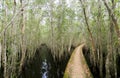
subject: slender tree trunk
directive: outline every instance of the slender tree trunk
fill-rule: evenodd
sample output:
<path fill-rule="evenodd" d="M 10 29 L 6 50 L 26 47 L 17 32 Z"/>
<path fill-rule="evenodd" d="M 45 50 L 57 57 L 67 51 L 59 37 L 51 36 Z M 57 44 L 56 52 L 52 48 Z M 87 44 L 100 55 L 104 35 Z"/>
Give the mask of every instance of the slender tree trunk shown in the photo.
<path fill-rule="evenodd" d="M 53 20 L 53 0 L 51 0 L 50 3 L 50 20 L 51 32 L 51 41 L 52 49 L 51 49 L 55 55 L 54 49 L 55 51 L 54 46 L 54 33 Z"/>
<path fill-rule="evenodd" d="M 102 13 L 101 8 L 101 2 L 102 1 L 98 0 L 98 17 L 97 18 L 98 22 L 97 20 L 98 30 L 98 42 L 99 54 L 100 54 L 99 59 L 99 66 L 100 74 L 100 78 L 103 78 L 103 55 L 102 48 L 102 44 L 101 37 L 102 39 L 101 32 L 101 27 L 102 25 L 101 18 L 102 20 L 101 15 L 101 11 Z"/>
<path fill-rule="evenodd" d="M 63 33 L 63 29 L 62 31 L 63 26 L 64 16 L 64 7 L 65 3 L 64 0 L 59 0 L 59 4 L 58 8 L 59 6 L 61 10 L 59 10 L 59 14 L 58 21 L 56 22 L 58 22 L 57 26 L 58 30 L 58 36 L 59 40 L 58 38 L 59 42 L 58 40 L 59 44 L 58 44 L 60 49 L 59 50 L 59 54 L 58 52 L 59 58 L 60 60 L 61 58 L 61 56 L 63 52 L 64 48 L 64 43 L 63 39 L 64 41 Z"/>
<path fill-rule="evenodd" d="M 115 78 L 117 78 L 117 73 L 116 60 L 116 53 L 113 48 L 114 47 L 113 44 L 113 32 L 114 34 L 113 30 L 114 31 L 113 29 L 114 27 L 117 34 L 119 46 L 120 44 L 120 33 L 119 28 L 116 17 L 115 16 L 114 10 L 116 5 L 114 0 L 111 0 L 112 4 L 112 7 L 110 8 L 107 3 L 106 0 L 103 0 L 104 4 L 106 7 L 108 11 L 110 22 L 110 30 L 109 34 L 110 32 L 109 36 L 110 34 L 109 41 L 109 45 L 108 43 L 109 48 L 107 57 L 108 61 L 105 62 L 109 64 L 107 65 L 106 66 L 106 71 L 107 69 L 106 74 L 106 78 L 109 77 L 110 73 L 110 69 L 111 69 L 113 65 L 114 69 L 113 67 L 115 73 L 114 74 Z M 110 64 L 111 60 L 114 64 L 112 65 Z M 111 72 L 113 72 L 112 69 Z"/>
<path fill-rule="evenodd" d="M 4 76 L 3 74 L 4 78 L 8 78 L 7 71 L 7 59 L 6 46 L 6 35 L 7 31 L 4 31 L 3 36 L 2 48 L 3 54 L 2 52 L 3 56 L 2 54 L 3 58 L 2 56 L 3 60 L 2 59 L 3 62 L 4 72 Z M 5 16 L 5 20 L 4 18 L 5 22 L 2 24 L 5 26 L 5 24 L 7 21 L 7 9 L 6 8 L 3 10 L 5 10 L 4 14 Z M 5 7 L 5 3 L 3 0 L 3 7 Z M 4 28 L 5 28 L 5 27 L 4 27 Z"/>
<path fill-rule="evenodd" d="M 113 28 L 114 24 L 112 21 L 112 17 L 111 19 L 111 23 L 110 21 L 111 25 L 110 24 L 111 27 L 110 29 L 111 31 L 112 40 L 111 41 L 112 45 L 111 43 L 112 47 L 112 51 L 113 49 L 111 56 L 113 59 L 113 61 L 114 65 L 113 63 L 114 71 L 114 75 L 115 77 L 113 78 L 117 78 L 117 71 L 116 60 L 116 56 L 117 58 L 116 53 L 114 47 L 115 47 L 113 41 L 114 41 L 113 38 L 114 28 L 113 30 L 114 26 Z M 112 9 L 114 14 L 116 13 L 114 12 L 116 4 L 114 0 L 111 0 L 112 4 Z M 120 31 L 119 34 L 120 36 Z M 120 44 L 120 43 L 119 42 L 119 44 Z"/>
<path fill-rule="evenodd" d="M 114 73 L 115 77 L 113 78 L 118 78 L 117 75 L 118 71 L 117 73 L 117 54 L 115 48 L 113 50 L 113 54 L 114 56 L 113 57 L 114 61 L 113 59 L 114 67 Z"/>
<path fill-rule="evenodd" d="M 73 38 L 74 37 L 70 38 L 69 42 L 68 51 L 70 54 L 72 43 Z"/>
<path fill-rule="evenodd" d="M 117 20 L 115 16 L 113 7 L 115 7 L 115 3 L 113 3 L 112 9 L 109 7 L 106 1 L 107 0 L 103 0 L 104 4 L 106 7 L 108 11 L 109 15 L 110 16 L 114 26 L 116 32 L 118 37 L 118 41 L 120 45 L 120 35 L 119 26 Z M 111 1 L 113 2 L 114 0 Z"/>
<path fill-rule="evenodd" d="M 16 35 L 17 31 L 16 30 L 16 26 L 14 21 L 12 21 L 11 32 L 11 34 L 10 34 L 13 39 L 13 41 L 11 41 L 11 45 L 12 57 L 10 57 L 11 59 L 11 66 L 14 68 L 16 67 L 16 59 L 18 58 L 17 55 L 17 51 L 18 51 L 16 43 L 17 43 L 16 40 Z M 14 0 L 14 6 L 13 11 L 13 15 L 15 15 L 16 11 L 16 0 Z M 14 69 L 11 68 L 12 73 L 9 72 L 9 75 L 12 76 L 13 74 L 16 75 L 16 69 Z"/>
<path fill-rule="evenodd" d="M 84 15 L 86 26 L 87 26 L 87 30 L 88 30 L 91 41 L 93 54 L 94 64 L 96 59 L 96 55 L 95 51 L 96 51 L 95 47 L 95 43 L 93 42 L 95 42 L 91 31 L 89 27 L 91 27 L 89 25 L 87 16 L 86 11 L 85 5 L 82 0 L 80 0 L 82 7 Z"/>
<path fill-rule="evenodd" d="M 22 12 L 24 12 L 24 8 L 21 9 L 21 24 L 20 22 L 21 28 L 21 49 L 22 53 L 21 51 L 22 54 L 20 63 L 20 67 L 19 72 L 21 73 L 25 59 L 26 50 L 25 45 L 24 33 L 25 29 L 24 17 L 24 13 Z M 23 7 L 23 0 L 20 0 L 21 6 L 22 7 Z"/>
<path fill-rule="evenodd" d="M 1 59 L 2 55 L 2 49 L 1 40 L 0 42 L 0 69 L 1 69 L 2 57 Z"/>
<path fill-rule="evenodd" d="M 13 35 L 14 39 L 13 37 L 14 40 L 12 44 L 11 43 L 13 51 L 13 55 L 16 55 L 17 49 L 17 45 L 15 45 L 16 41 L 16 35 L 15 37 L 16 33 L 16 27 L 14 23 L 14 20 L 12 23 L 11 31 L 11 35 Z M 14 0 L 14 9 L 13 13 L 15 13 L 12 15 L 15 15 L 16 11 L 16 0 Z"/>
<path fill-rule="evenodd" d="M 8 78 L 7 75 L 7 60 L 6 47 L 6 32 L 4 32 L 3 41 L 3 55 L 4 59 L 3 57 L 4 70 L 4 78 Z"/>
<path fill-rule="evenodd" d="M 105 64 L 106 72 L 106 74 L 105 78 L 111 78 L 110 73 L 109 63 L 110 65 L 109 61 L 110 55 L 108 52 Z"/>
<path fill-rule="evenodd" d="M 112 28 L 113 25 L 111 21 L 111 18 L 110 21 L 110 27 L 109 25 L 110 29 L 109 27 L 108 38 L 108 49 L 107 47 L 108 51 L 106 62 L 106 78 L 111 77 L 111 73 L 110 75 L 111 70 L 110 70 L 112 66 L 110 62 L 112 62 L 112 60 L 113 56 L 112 58 L 113 50 L 113 41 L 112 43 L 113 39 L 112 40 L 113 36 L 113 26 Z"/>

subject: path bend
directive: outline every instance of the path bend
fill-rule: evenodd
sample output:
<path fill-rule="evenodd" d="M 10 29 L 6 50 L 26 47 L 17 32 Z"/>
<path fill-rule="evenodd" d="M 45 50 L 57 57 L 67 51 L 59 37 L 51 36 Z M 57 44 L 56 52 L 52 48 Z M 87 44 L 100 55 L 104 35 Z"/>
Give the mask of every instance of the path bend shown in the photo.
<path fill-rule="evenodd" d="M 89 68 L 85 59 L 85 58 L 83 54 L 83 50 L 82 50 L 85 45 L 86 44 L 82 44 L 76 48 L 73 52 L 71 56 L 65 71 L 64 76 L 63 78 L 93 78 Z"/>

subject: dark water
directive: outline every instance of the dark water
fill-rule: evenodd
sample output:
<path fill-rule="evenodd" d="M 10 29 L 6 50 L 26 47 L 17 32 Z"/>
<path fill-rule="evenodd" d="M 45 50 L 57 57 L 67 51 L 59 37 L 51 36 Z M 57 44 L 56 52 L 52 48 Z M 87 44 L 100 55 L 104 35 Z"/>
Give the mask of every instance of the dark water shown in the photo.
<path fill-rule="evenodd" d="M 66 66 L 71 54 L 65 54 L 67 53 L 65 50 L 64 55 L 61 59 L 60 59 L 56 57 L 56 58 L 53 59 L 53 57 L 51 53 L 51 50 L 44 44 L 40 46 L 36 51 L 35 56 L 34 54 L 33 58 L 29 59 L 27 59 L 23 68 L 23 70 L 21 74 L 21 77 L 19 78 L 63 78 L 64 73 Z M 90 53 L 89 55 L 89 50 L 83 49 L 83 52 L 85 56 L 90 69 L 94 77 L 95 78 L 100 78 L 99 71 L 99 70 L 98 66 L 93 66 L 93 63 L 90 62 L 90 57 L 89 59 Z M 120 72 L 119 74 L 120 71 L 120 66 L 118 66 L 117 68 L 118 74 L 118 78 L 120 75 L 119 76 Z M 120 57 L 117 61 L 118 65 L 120 65 L 120 59 L 119 61 Z M 105 71 L 103 71 L 104 73 L 104 78 L 105 78 Z M 74 49 L 73 47 L 72 51 Z M 106 68 L 102 69 L 105 70 L 105 69 Z M 113 76 L 112 78 L 114 78 Z"/>
<path fill-rule="evenodd" d="M 51 50 L 44 44 L 40 46 L 36 51 L 35 56 L 34 54 L 33 58 L 27 59 L 23 68 L 23 70 L 21 74 L 20 78 L 63 78 L 64 73 L 65 69 L 66 66 L 69 59 L 70 55 L 65 54 L 65 56 L 61 59 L 57 58 L 57 57 L 53 59 L 53 57 L 51 53 Z"/>
<path fill-rule="evenodd" d="M 22 71 L 18 77 L 14 77 L 17 78 L 63 78 L 64 72 L 67 64 L 71 54 L 71 52 L 69 55 L 65 49 L 64 54 L 61 59 L 60 59 L 56 57 L 53 60 L 53 56 L 52 56 L 50 48 L 49 48 L 44 44 L 43 44 L 37 48 L 35 54 L 34 53 L 33 58 L 29 58 L 29 60 L 27 57 L 25 63 L 22 69 Z M 88 50 L 84 49 L 83 48 L 83 52 L 85 56 L 90 69 L 94 77 L 95 78 L 100 78 L 99 73 L 99 69 L 97 65 L 96 67 L 90 62 L 90 58 L 89 55 L 90 57 L 89 48 Z M 118 56 L 117 57 L 117 72 L 118 78 L 120 78 L 120 55 Z M 4 70 L 3 65 L 0 69 L 0 78 L 3 78 L 3 72 Z M 74 50 L 74 46 L 71 51 L 72 52 Z M 103 71 L 104 73 L 104 78 L 105 78 L 105 71 Z M 16 66 L 17 67 L 20 65 Z M 17 70 L 16 73 L 18 72 Z M 103 70 L 105 70 L 104 68 Z M 113 76 L 112 78 L 114 78 Z"/>
<path fill-rule="evenodd" d="M 49 67 L 46 59 L 44 59 L 44 61 L 42 63 L 42 67 L 40 73 L 41 71 L 42 77 L 43 78 L 48 78 L 48 76 L 49 70 L 48 72 L 49 68 Z"/>

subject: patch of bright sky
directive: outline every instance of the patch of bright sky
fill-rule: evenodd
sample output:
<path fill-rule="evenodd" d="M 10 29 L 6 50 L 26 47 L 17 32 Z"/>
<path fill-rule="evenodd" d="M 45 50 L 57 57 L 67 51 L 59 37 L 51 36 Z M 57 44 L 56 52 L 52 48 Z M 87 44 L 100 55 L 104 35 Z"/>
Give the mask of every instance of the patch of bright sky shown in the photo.
<path fill-rule="evenodd" d="M 71 0 L 65 0 L 68 8 L 69 6 L 70 8 Z M 59 4 L 59 0 L 55 0 L 54 2 L 56 5 Z"/>
<path fill-rule="evenodd" d="M 44 26 L 46 24 L 46 20 L 45 22 L 46 18 L 43 18 L 43 20 L 39 22 Z"/>
<path fill-rule="evenodd" d="M 55 0 L 54 2 L 55 4 L 59 4 L 59 0 Z"/>
<path fill-rule="evenodd" d="M 70 7 L 70 4 L 71 0 L 66 0 L 67 6 Z"/>

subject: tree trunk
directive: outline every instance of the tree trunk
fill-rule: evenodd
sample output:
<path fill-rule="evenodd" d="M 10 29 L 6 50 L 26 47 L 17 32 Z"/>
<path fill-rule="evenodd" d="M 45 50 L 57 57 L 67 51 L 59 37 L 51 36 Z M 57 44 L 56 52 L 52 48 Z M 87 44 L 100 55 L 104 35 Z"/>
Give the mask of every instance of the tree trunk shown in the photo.
<path fill-rule="evenodd" d="M 6 32 L 4 32 L 3 41 L 3 58 L 4 70 L 4 78 L 8 78 L 7 75 L 7 60 L 6 47 Z"/>
<path fill-rule="evenodd" d="M 2 54 L 2 49 L 1 40 L 0 43 L 0 68 L 1 70 L 1 66 L 2 60 L 1 58 Z"/>
<path fill-rule="evenodd" d="M 94 65 L 95 65 L 96 55 L 95 51 L 96 51 L 95 47 L 95 43 L 93 42 L 95 42 L 91 31 L 89 27 L 90 27 L 88 21 L 87 14 L 86 13 L 86 9 L 84 4 L 82 0 L 80 0 L 82 7 L 84 15 L 85 21 L 87 28 L 87 29 L 89 33 L 90 38 L 92 46 L 93 57 L 94 61 Z"/>
<path fill-rule="evenodd" d="M 10 57 L 11 59 L 11 65 L 12 67 L 16 67 L 16 60 L 18 57 L 17 58 L 17 53 L 18 49 L 16 43 L 17 43 L 16 38 L 17 29 L 17 25 L 15 25 L 14 21 L 12 21 L 11 32 L 11 34 L 10 34 L 14 40 L 12 42 L 11 40 L 11 45 L 12 57 Z M 16 11 L 16 0 L 14 0 L 14 6 L 13 11 L 13 15 L 15 15 Z M 15 70 L 16 72 L 16 69 L 13 69 L 11 68 L 12 73 L 9 73 L 9 75 L 15 74 L 14 75 L 16 74 Z"/>
<path fill-rule="evenodd" d="M 21 51 L 22 54 L 20 64 L 19 73 L 21 73 L 25 59 L 26 50 L 25 45 L 24 33 L 25 29 L 24 17 L 24 13 L 22 12 L 24 12 L 24 8 L 21 9 L 21 23 L 20 21 L 21 29 L 21 49 L 22 53 Z M 23 0 L 20 0 L 21 6 L 22 7 L 23 7 Z"/>
<path fill-rule="evenodd" d="M 2 49 L 2 57 L 3 61 L 2 59 L 4 70 L 4 76 L 3 74 L 4 78 L 8 78 L 7 71 L 7 59 L 6 46 L 6 35 L 7 31 L 5 31 L 3 32 L 3 36 Z M 5 19 L 4 18 L 5 22 L 1 25 L 5 26 L 5 24 L 7 21 L 7 9 L 6 8 L 4 9 L 5 11 L 4 13 Z M 5 3 L 3 0 L 3 7 L 5 7 Z M 5 30 L 5 27 L 4 28 Z"/>
<path fill-rule="evenodd" d="M 51 0 L 50 3 L 50 20 L 51 32 L 51 43 L 52 49 L 51 49 L 55 55 L 55 50 L 54 52 L 55 48 L 54 43 L 54 32 L 53 19 L 53 0 Z"/>
<path fill-rule="evenodd" d="M 101 32 L 102 30 L 101 29 L 102 25 L 101 18 L 102 20 L 101 15 L 101 11 L 102 13 L 101 6 L 101 2 L 102 1 L 98 0 L 98 12 L 97 21 L 98 19 L 97 23 L 98 27 L 97 26 L 98 32 L 98 46 L 99 52 L 97 53 L 99 53 L 98 57 L 99 55 L 99 68 L 100 74 L 100 78 L 103 78 L 103 57 L 102 46 L 102 42 L 101 38 L 102 38 Z"/>
<path fill-rule="evenodd" d="M 120 35 L 119 26 L 117 20 L 115 16 L 114 11 L 115 4 L 113 3 L 112 9 L 109 7 L 106 1 L 107 0 L 103 0 L 104 4 L 106 7 L 108 11 L 109 15 L 110 16 L 114 26 L 116 32 L 118 37 L 118 42 L 120 46 Z M 113 2 L 114 0 L 111 1 Z"/>
<path fill-rule="evenodd" d="M 106 7 L 108 11 L 110 22 L 110 27 L 109 31 L 110 29 L 109 36 L 109 40 L 108 47 L 109 45 L 108 49 L 108 53 L 107 57 L 108 61 L 105 62 L 109 64 L 107 65 L 106 66 L 106 70 L 110 70 L 108 71 L 106 71 L 106 77 L 109 77 L 111 71 L 112 74 L 113 70 L 112 72 L 113 69 L 115 73 L 114 74 L 115 78 L 117 78 L 117 73 L 116 60 L 116 53 L 114 49 L 112 48 L 114 47 L 113 38 L 114 29 L 113 29 L 114 27 L 117 34 L 118 39 L 118 43 L 120 46 L 120 35 L 119 28 L 116 17 L 115 16 L 114 10 L 116 5 L 114 0 L 111 0 L 112 6 L 111 8 L 109 7 L 106 1 L 107 0 L 103 0 L 104 4 Z M 111 62 L 115 63 L 112 65 L 110 62 Z M 114 68 L 111 67 L 113 66 Z"/>

